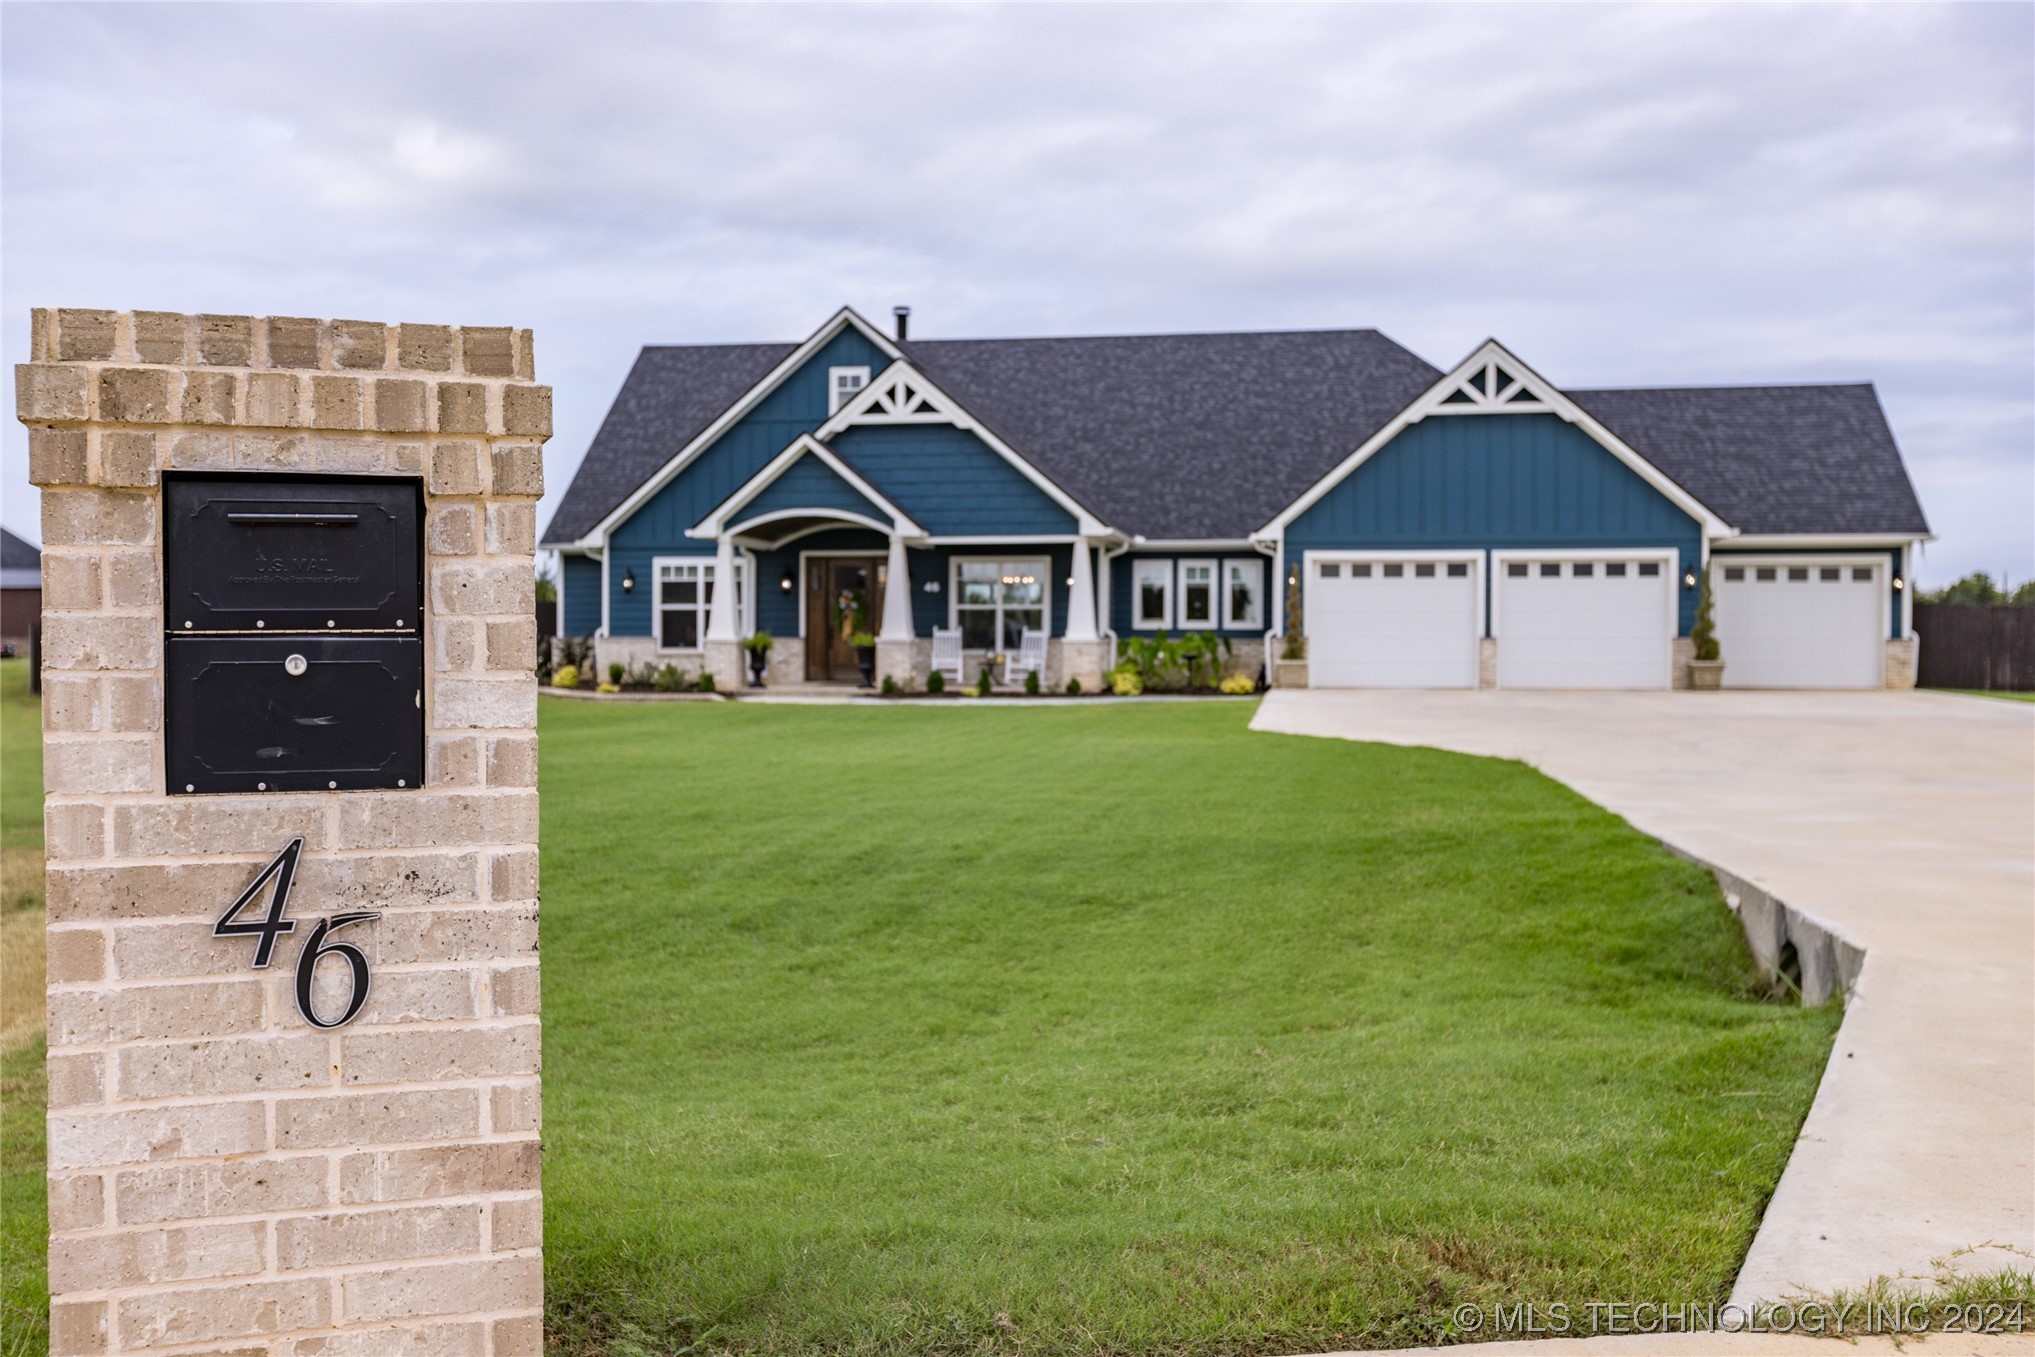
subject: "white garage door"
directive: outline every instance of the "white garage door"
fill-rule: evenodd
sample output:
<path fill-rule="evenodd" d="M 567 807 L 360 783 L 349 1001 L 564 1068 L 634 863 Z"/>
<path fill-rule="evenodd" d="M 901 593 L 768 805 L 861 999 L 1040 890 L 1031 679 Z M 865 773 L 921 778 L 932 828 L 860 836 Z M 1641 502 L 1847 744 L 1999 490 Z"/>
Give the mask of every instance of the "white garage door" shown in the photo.
<path fill-rule="evenodd" d="M 1875 688 L 1880 687 L 1888 611 L 1884 562 L 1751 562 L 1736 564 L 1720 559 L 1712 563 L 1714 613 L 1726 686 L 1756 688 L 1821 687 Z"/>
<path fill-rule="evenodd" d="M 1493 628 L 1497 641 L 1497 675 L 1499 688 L 1641 689 L 1670 687 L 1675 568 L 1664 560 L 1595 556 L 1585 559 L 1549 555 L 1527 559 L 1501 558 L 1495 571 L 1497 595 Z"/>
<path fill-rule="evenodd" d="M 1477 687 L 1479 620 L 1478 562 L 1473 559 L 1414 561 L 1353 556 L 1339 559 L 1311 558 L 1305 623 L 1309 645 L 1310 683 L 1312 687 L 1419 688 Z"/>

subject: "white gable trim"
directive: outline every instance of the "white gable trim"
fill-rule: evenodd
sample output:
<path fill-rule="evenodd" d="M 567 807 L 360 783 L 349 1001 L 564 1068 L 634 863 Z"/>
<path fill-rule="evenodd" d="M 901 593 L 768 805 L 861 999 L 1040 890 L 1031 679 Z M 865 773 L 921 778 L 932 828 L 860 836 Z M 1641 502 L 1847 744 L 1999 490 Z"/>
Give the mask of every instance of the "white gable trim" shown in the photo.
<path fill-rule="evenodd" d="M 685 534 L 689 537 L 709 540 L 718 539 L 742 508 L 808 454 L 829 468 L 867 501 L 892 520 L 887 528 L 859 515 L 860 519 L 884 531 L 912 538 L 924 538 L 925 531 L 815 436 L 803 433 Z M 772 520 L 783 515 L 774 512 L 753 521 L 759 523 Z M 823 511 L 830 514 L 844 512 L 830 507 Z"/>
<path fill-rule="evenodd" d="M 903 355 L 893 342 L 847 306 L 842 308 L 749 390 L 603 518 L 589 533 L 570 546 L 600 547 L 610 533 L 676 477 L 678 473 L 795 372 L 802 368 L 821 348 L 843 330 L 853 326 L 895 362 Z"/>
<path fill-rule="evenodd" d="M 1280 538 L 1291 523 L 1405 429 L 1431 416 L 1549 412 L 1578 427 L 1701 525 L 1705 540 L 1733 537 L 1736 530 L 1495 340 L 1488 340 L 1253 535 L 1254 540 L 1269 542 Z"/>
<path fill-rule="evenodd" d="M 946 424 L 971 432 L 1075 518 L 1077 536 L 1106 536 L 1111 530 L 922 373 L 901 357 L 864 387 L 861 392 L 816 431 L 816 437 L 825 440 L 848 428 L 865 425 Z"/>

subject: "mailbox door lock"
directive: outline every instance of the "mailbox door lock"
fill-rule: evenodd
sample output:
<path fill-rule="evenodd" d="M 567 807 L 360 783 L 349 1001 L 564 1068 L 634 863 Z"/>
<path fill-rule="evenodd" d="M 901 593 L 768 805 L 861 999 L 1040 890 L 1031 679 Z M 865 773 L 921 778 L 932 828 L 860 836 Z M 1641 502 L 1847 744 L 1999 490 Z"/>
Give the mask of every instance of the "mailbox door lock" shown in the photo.
<path fill-rule="evenodd" d="M 293 677 L 300 677 L 308 670 L 308 662 L 303 655 L 294 653 L 285 658 L 284 665 L 286 673 Z"/>

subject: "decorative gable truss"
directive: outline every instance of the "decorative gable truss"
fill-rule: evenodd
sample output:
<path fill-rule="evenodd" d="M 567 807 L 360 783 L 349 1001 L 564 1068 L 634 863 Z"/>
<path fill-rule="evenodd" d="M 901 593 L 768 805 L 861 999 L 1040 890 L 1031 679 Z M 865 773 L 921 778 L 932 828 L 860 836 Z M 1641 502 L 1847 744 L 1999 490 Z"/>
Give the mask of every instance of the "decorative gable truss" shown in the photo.
<path fill-rule="evenodd" d="M 887 367 L 813 434 L 822 442 L 853 426 L 948 425 L 971 433 L 1075 517 L 1079 535 L 1098 538 L 1112 531 L 1063 489 L 977 420 L 960 403 L 902 358 Z"/>
<path fill-rule="evenodd" d="M 1251 536 L 1266 545 L 1278 542 L 1287 526 L 1408 427 L 1434 415 L 1523 414 L 1546 412 L 1578 427 L 1701 525 L 1707 541 L 1736 536 L 1735 529 L 1494 339 L 1486 342 Z"/>
<path fill-rule="evenodd" d="M 1555 406 L 1530 383 L 1496 358 L 1483 363 L 1464 375 L 1436 401 L 1427 413 L 1448 415 L 1498 413 L 1556 413 Z"/>

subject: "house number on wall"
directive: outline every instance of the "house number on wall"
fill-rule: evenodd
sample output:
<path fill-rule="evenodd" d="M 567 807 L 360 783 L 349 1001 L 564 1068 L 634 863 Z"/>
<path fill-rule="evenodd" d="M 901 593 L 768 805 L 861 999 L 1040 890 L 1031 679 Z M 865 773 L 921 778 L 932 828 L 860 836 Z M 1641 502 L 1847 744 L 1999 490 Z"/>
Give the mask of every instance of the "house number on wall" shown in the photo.
<path fill-rule="evenodd" d="M 328 941 L 329 935 L 342 928 L 381 917 L 379 910 L 337 914 L 316 923 L 298 959 L 295 980 L 296 1006 L 307 1023 L 318 1028 L 336 1028 L 354 1019 L 368 998 L 371 978 L 368 960 L 358 947 L 347 941 Z M 251 935 L 257 938 L 252 967 L 265 970 L 270 964 L 278 935 L 296 931 L 297 922 L 286 917 L 285 911 L 303 841 L 301 837 L 292 840 L 215 922 L 214 937 Z M 317 965 L 325 955 L 342 955 L 350 966 L 351 986 L 349 1001 L 341 1015 L 328 1021 L 319 1015 L 314 1004 L 313 987 Z M 242 920 L 241 911 L 256 902 L 270 883 L 274 883 L 267 914 L 258 920 Z"/>

